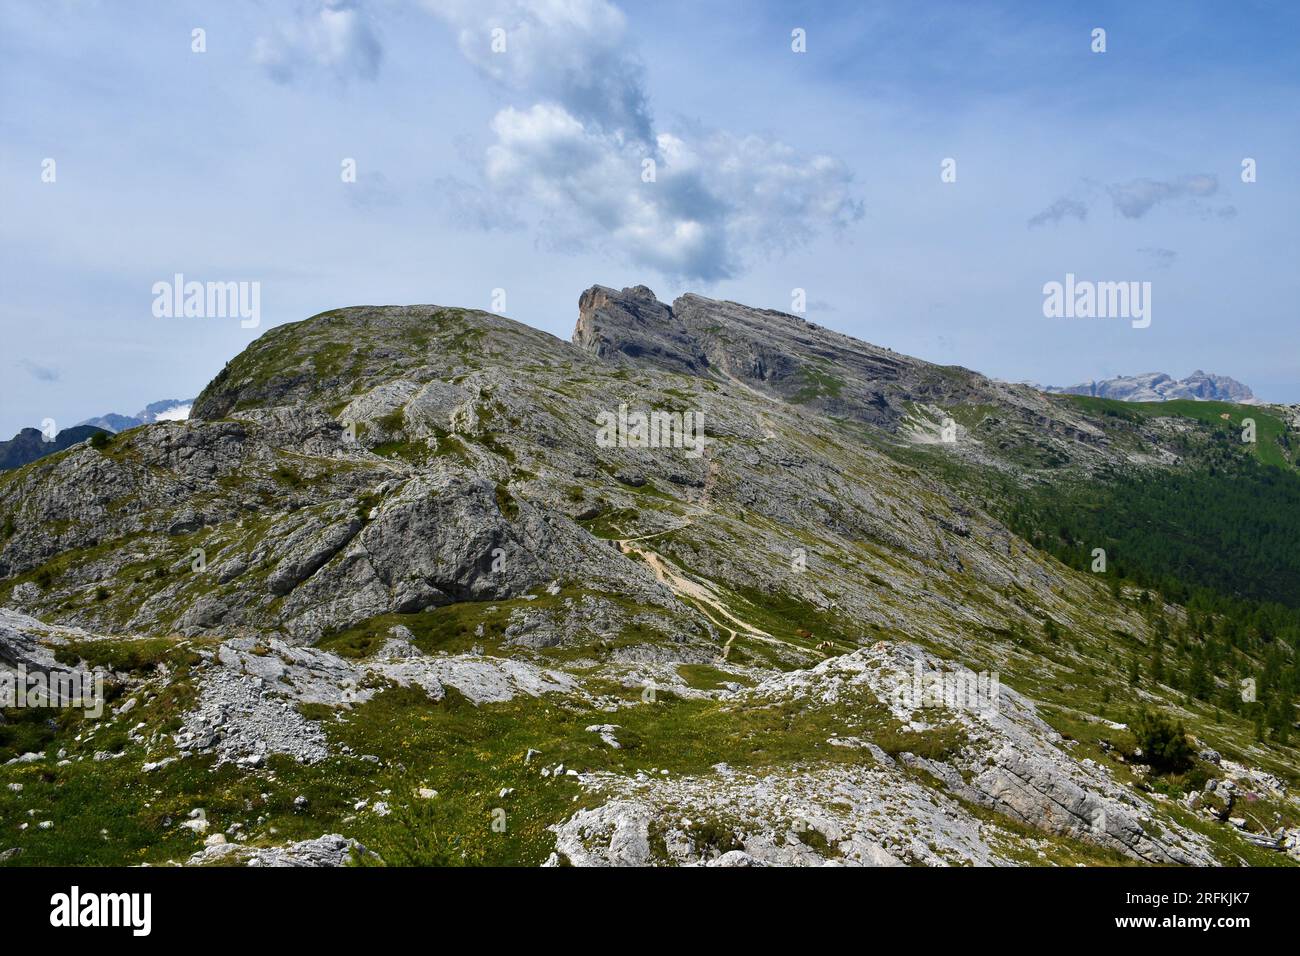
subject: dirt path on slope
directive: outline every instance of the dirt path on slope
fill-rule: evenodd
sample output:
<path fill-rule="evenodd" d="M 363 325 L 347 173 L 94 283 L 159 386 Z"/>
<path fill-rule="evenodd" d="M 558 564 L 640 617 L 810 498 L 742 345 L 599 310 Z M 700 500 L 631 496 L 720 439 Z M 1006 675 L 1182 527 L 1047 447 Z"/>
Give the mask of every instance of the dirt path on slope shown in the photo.
<path fill-rule="evenodd" d="M 716 627 L 728 636 L 721 651 L 721 658 L 726 659 L 737 636 L 743 634 L 750 639 L 772 644 L 792 646 L 800 650 L 804 649 L 783 640 L 733 614 L 711 587 L 687 576 L 656 551 L 632 543 L 650 536 L 634 539 L 621 539 L 616 542 L 623 554 L 641 558 L 651 569 L 657 580 L 667 586 L 676 596 L 695 607 Z"/>
<path fill-rule="evenodd" d="M 720 655 L 726 660 L 737 636 L 743 634 L 748 638 L 766 643 L 791 647 L 805 653 L 807 649 L 779 638 L 733 614 L 712 587 L 687 575 L 656 551 L 636 544 L 690 527 L 697 517 L 712 514 L 712 493 L 722 469 L 721 464 L 712 454 L 712 444 L 706 444 L 704 453 L 708 466 L 707 473 L 698 503 L 688 505 L 688 513 L 680 518 L 678 523 L 657 532 L 614 540 L 623 554 L 640 558 L 650 567 L 657 580 L 666 586 L 679 598 L 692 605 L 727 637 Z"/>

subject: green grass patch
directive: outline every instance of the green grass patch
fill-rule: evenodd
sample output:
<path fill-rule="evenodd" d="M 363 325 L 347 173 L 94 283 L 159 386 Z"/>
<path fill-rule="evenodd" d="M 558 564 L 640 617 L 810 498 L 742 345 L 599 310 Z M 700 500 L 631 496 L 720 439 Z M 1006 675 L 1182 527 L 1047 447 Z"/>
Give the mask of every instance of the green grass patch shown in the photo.
<path fill-rule="evenodd" d="M 153 670 L 162 662 L 171 666 L 196 663 L 199 659 L 197 652 L 185 641 L 166 637 L 156 638 L 87 640 L 70 642 L 55 649 L 55 658 L 65 665 L 74 666 L 83 661 L 87 667 L 103 667 L 115 672 L 138 673 Z"/>

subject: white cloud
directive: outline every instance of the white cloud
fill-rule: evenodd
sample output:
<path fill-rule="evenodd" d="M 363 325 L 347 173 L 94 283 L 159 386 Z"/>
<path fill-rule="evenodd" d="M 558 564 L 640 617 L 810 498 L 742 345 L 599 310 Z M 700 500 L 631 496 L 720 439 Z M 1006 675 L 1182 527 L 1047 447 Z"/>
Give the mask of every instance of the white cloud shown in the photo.
<path fill-rule="evenodd" d="M 718 130 L 656 131 L 650 117 L 640 64 L 629 47 L 623 13 L 605 0 L 426 0 L 426 6 L 457 29 L 463 54 L 490 78 L 535 100 L 530 107 L 501 109 L 490 124 L 496 139 L 485 154 L 485 183 L 521 206 L 531 204 L 541 215 L 550 244 L 567 249 L 606 247 L 635 264 L 681 279 L 717 280 L 740 274 L 757 256 L 790 249 L 829 229 L 838 229 L 862 217 L 862 205 L 852 197 L 850 172 L 842 162 L 825 155 L 804 155 L 780 141 Z M 505 52 L 492 52 L 493 28 L 505 30 Z M 643 162 L 655 161 L 655 181 L 643 182 Z"/>
<path fill-rule="evenodd" d="M 276 82 L 288 83 L 304 72 L 314 69 L 326 70 L 343 80 L 352 78 L 375 79 L 382 56 L 382 46 L 357 0 L 320 0 L 306 9 L 297 22 L 280 26 L 270 35 L 259 37 L 254 48 L 255 59 Z"/>
<path fill-rule="evenodd" d="M 756 254 L 778 252 L 799 245 L 823 229 L 843 227 L 861 217 L 861 207 L 850 195 L 851 175 L 842 163 L 828 156 L 802 156 L 785 144 L 755 136 L 738 137 L 722 131 L 698 131 L 690 141 L 668 134 L 659 134 L 656 153 L 614 134 L 588 128 L 557 104 L 538 104 L 527 110 L 505 109 L 491 124 L 498 141 L 487 150 L 486 175 L 488 182 L 502 191 L 527 198 L 543 210 L 558 242 L 571 247 L 606 243 L 637 265 L 651 267 L 669 276 L 710 281 L 738 275 Z M 655 181 L 643 182 L 643 160 L 655 159 Z"/>
<path fill-rule="evenodd" d="M 620 10 L 605 0 L 425 0 L 425 6 L 456 30 L 461 53 L 485 75 L 508 88 L 540 100 L 557 102 L 583 123 L 649 142 L 652 128 L 644 87 L 643 69 L 626 42 L 626 19 Z M 504 30 L 505 51 L 493 51 L 493 30 Z"/>

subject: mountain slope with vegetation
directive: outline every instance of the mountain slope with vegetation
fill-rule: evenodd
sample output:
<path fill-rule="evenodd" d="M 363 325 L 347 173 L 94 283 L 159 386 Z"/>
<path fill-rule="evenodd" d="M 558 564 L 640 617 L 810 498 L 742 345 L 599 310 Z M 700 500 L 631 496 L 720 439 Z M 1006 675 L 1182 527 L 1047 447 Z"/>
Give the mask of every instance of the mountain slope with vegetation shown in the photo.
<path fill-rule="evenodd" d="M 230 362 L 197 399 L 189 422 L 160 422 L 49 456 L 0 478 L 0 660 L 58 669 L 97 668 L 110 687 L 108 718 L 5 710 L 0 790 L 0 830 L 18 862 L 237 862 L 257 852 L 293 853 L 325 834 L 359 861 L 398 863 L 1224 863 L 1283 864 L 1300 833 L 1293 745 L 1296 637 L 1288 594 L 1294 561 L 1263 528 L 1293 502 L 1295 422 L 1282 410 L 1228 406 L 1225 418 L 1046 394 L 879 349 L 786 315 L 692 296 L 661 304 L 647 288 L 584 292 L 572 344 L 490 313 L 433 306 L 345 308 L 270 330 Z M 622 410 L 698 416 L 704 450 L 601 443 L 597 421 Z M 914 682 L 997 674 L 992 705 L 975 711 L 909 698 Z M 1256 443 L 1231 442 L 1244 414 L 1257 418 Z M 1228 706 L 1248 673 L 1263 696 Z M 17 829 L 40 806 L 51 826 Z M 1106 548 L 1105 572 L 1082 561 Z M 1229 480 L 1251 490 L 1224 501 Z"/>

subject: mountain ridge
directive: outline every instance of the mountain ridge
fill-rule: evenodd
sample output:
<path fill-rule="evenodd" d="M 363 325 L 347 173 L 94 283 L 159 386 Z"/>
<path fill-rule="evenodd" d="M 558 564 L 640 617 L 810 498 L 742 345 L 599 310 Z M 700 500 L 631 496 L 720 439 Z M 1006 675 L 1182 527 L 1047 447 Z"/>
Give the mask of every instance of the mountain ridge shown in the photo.
<path fill-rule="evenodd" d="M 45 433 L 35 428 L 23 428 L 10 440 L 0 442 L 0 471 L 16 469 L 47 455 L 62 451 L 89 438 L 105 429 L 91 425 L 82 425 L 61 430 L 50 440 L 46 440 Z"/>
<path fill-rule="evenodd" d="M 1175 379 L 1166 373 L 1153 372 L 1094 381 L 1066 387 L 1054 386 L 1041 386 L 1042 391 L 1059 394 L 1073 394 L 1135 402 L 1189 399 L 1204 401 L 1225 401 L 1240 404 L 1260 404 L 1249 387 L 1230 377 L 1207 373 L 1199 369 L 1182 379 Z"/>
<path fill-rule="evenodd" d="M 1047 490 L 1123 468 L 1178 469 L 1199 456 L 1250 455 L 1224 446 L 1219 423 L 1113 413 L 1106 401 L 1045 394 L 873 347 L 792 316 L 689 295 L 662 304 L 644 287 L 592 287 L 581 296 L 573 343 L 491 313 L 440 306 L 361 306 L 267 329 L 201 391 L 189 421 L 155 423 L 0 474 L 0 658 L 112 662 L 136 704 L 97 735 L 122 733 L 121 755 L 94 760 L 97 743 L 48 730 L 47 746 L 0 775 L 43 771 L 81 782 L 92 767 L 129 787 L 142 772 L 179 816 L 227 763 L 238 780 L 272 796 L 261 820 L 212 794 L 209 804 L 265 844 L 343 832 L 392 861 L 411 860 L 410 825 L 452 832 L 460 850 L 486 860 L 533 863 L 1209 863 L 1238 856 L 1281 861 L 1202 809 L 1156 799 L 1112 698 L 1173 712 L 1220 762 L 1200 758 L 1199 771 L 1256 791 L 1294 752 L 1153 677 L 1134 693 L 1130 669 L 1173 635 L 1194 646 L 1192 614 L 1119 579 L 1069 567 L 1012 530 L 1002 513 L 1010 488 Z M 599 442 L 596 422 L 621 408 L 693 413 L 703 422 L 705 449 Z M 952 710 L 899 696 L 919 675 L 1000 674 L 995 713 Z M 481 795 L 508 791 L 514 837 L 493 842 Z M 200 851 L 173 832 L 144 844 L 139 860 Z M 33 833 L 28 853 L 58 852 Z"/>

